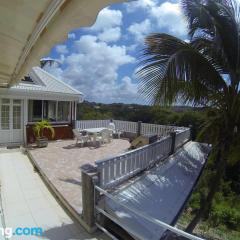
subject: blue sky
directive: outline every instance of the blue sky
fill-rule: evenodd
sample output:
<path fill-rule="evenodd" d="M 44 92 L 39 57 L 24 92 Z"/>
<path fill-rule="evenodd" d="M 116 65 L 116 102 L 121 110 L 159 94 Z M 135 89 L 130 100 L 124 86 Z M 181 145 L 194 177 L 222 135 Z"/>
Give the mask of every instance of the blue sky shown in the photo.
<path fill-rule="evenodd" d="M 120 102 L 125 103 L 138 103 L 143 104 L 144 100 L 138 93 L 138 82 L 134 74 L 136 70 L 141 49 L 143 49 L 144 37 L 153 32 L 165 32 L 179 37 L 184 40 L 187 39 L 187 32 L 186 23 L 181 11 L 178 1 L 148 0 L 139 0 L 126 3 L 114 4 L 100 11 L 95 23 L 90 27 L 80 28 L 73 31 L 68 34 L 68 39 L 64 42 L 54 46 L 48 56 L 59 60 L 60 66 L 48 67 L 46 70 L 84 93 L 86 100 L 91 101 L 106 103 Z"/>

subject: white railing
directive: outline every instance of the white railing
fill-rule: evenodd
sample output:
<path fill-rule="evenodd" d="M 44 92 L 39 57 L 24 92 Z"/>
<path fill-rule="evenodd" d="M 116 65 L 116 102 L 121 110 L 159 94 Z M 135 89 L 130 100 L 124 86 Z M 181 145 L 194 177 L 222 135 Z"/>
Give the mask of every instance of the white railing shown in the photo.
<path fill-rule="evenodd" d="M 76 121 L 76 123 L 75 128 L 82 129 L 91 128 L 95 128 L 108 127 L 110 120 L 82 120 L 80 121 Z"/>
<path fill-rule="evenodd" d="M 156 142 L 134 150 L 125 153 L 108 159 L 96 161 L 96 163 L 100 178 L 100 185 L 102 188 L 113 187 L 127 179 L 135 175 L 139 172 L 144 170 L 150 167 L 155 163 L 160 160 L 167 157 L 171 152 L 180 147 L 190 139 L 190 129 L 188 128 L 171 126 L 167 126 L 152 124 L 141 123 L 141 128 L 137 122 L 122 121 L 118 120 L 114 120 L 117 129 L 124 132 L 137 133 L 138 130 L 141 129 L 141 134 L 145 135 L 150 134 L 155 134 L 163 138 Z M 108 127 L 110 120 L 86 120 L 82 121 L 76 121 L 76 128 L 83 129 L 87 128 L 91 128 Z M 176 132 L 175 141 L 175 145 L 172 147 L 173 141 L 169 133 L 174 131 Z"/>
<path fill-rule="evenodd" d="M 137 131 L 138 123 L 136 122 L 124 121 L 118 120 L 114 120 L 114 124 L 115 124 L 117 130 L 123 131 L 126 132 L 137 133 Z"/>
<path fill-rule="evenodd" d="M 168 136 L 154 143 L 125 153 L 108 159 L 96 161 L 97 169 L 99 173 L 99 181 L 100 187 L 104 188 L 113 187 L 119 184 L 125 180 L 150 167 L 159 161 L 165 158 L 169 155 L 171 150 L 172 138 Z"/>
<path fill-rule="evenodd" d="M 179 148 L 180 147 L 186 143 L 191 137 L 191 132 L 189 128 L 187 129 L 186 129 L 182 131 L 176 132 L 175 145 L 175 149 Z"/>
<path fill-rule="evenodd" d="M 141 134 L 144 135 L 153 134 L 157 134 L 159 136 L 165 136 L 169 135 L 169 133 L 173 131 L 182 129 L 181 127 L 171 126 L 163 125 L 151 124 L 145 123 L 141 123 Z"/>
<path fill-rule="evenodd" d="M 140 123 L 141 125 L 140 130 L 141 128 L 141 135 L 157 134 L 159 136 L 163 137 L 169 135 L 169 133 L 173 131 L 177 131 L 186 129 L 188 128 L 174 126 L 160 125 L 156 124 Z M 93 128 L 108 127 L 110 120 L 84 120 L 78 121 L 80 120 L 76 121 L 76 128 L 82 129 L 89 128 Z M 138 122 L 125 121 L 119 120 L 113 120 L 115 124 L 117 130 L 119 130 L 123 132 L 137 133 L 138 129 Z"/>

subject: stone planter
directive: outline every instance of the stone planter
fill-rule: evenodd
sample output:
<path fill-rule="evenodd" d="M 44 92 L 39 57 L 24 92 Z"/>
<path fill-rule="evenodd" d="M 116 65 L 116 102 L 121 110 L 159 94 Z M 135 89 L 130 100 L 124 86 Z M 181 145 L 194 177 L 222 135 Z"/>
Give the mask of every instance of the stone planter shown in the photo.
<path fill-rule="evenodd" d="M 43 138 L 37 138 L 36 141 L 37 147 L 41 148 L 49 146 L 48 145 L 48 139 L 45 137 L 41 137 Z"/>

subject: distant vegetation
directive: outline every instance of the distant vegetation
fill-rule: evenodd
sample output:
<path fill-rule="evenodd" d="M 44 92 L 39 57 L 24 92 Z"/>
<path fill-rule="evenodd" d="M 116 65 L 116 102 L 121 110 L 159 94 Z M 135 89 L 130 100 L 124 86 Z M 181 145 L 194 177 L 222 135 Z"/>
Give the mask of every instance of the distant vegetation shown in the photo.
<path fill-rule="evenodd" d="M 104 119 L 111 119 L 131 121 L 141 121 L 145 123 L 153 123 L 165 125 L 171 125 L 184 126 L 188 127 L 189 125 L 193 125 L 193 137 L 195 138 L 200 126 L 204 119 L 205 115 L 205 111 L 201 108 L 183 107 L 181 106 L 169 108 L 165 108 L 157 106 L 151 106 L 132 104 L 123 104 L 119 103 L 109 104 L 93 103 L 85 101 L 84 103 L 79 104 L 78 109 L 77 115 L 77 119 L 81 120 Z"/>
<path fill-rule="evenodd" d="M 153 123 L 167 125 L 187 126 L 192 125 L 193 131 L 193 138 L 196 139 L 201 129 L 201 125 L 208 116 L 208 109 L 187 107 L 177 107 L 165 108 L 157 106 L 150 106 L 131 104 L 109 104 L 91 103 L 86 101 L 78 105 L 77 119 L 82 120 L 105 119 L 112 119 L 132 121 L 141 121 L 147 123 Z M 208 220 L 204 224 L 200 224 L 198 231 L 203 232 L 209 232 L 209 228 L 214 230 L 214 235 L 221 239 L 228 239 L 223 235 L 224 233 L 228 235 L 229 239 L 240 239 L 240 212 L 240 165 L 239 161 L 235 165 L 234 161 L 227 167 L 226 175 L 220 188 L 214 199 L 213 207 Z M 206 193 L 210 174 L 213 169 L 211 161 L 207 166 L 203 176 L 191 198 L 184 214 L 180 221 L 181 224 L 187 224 L 192 217 L 190 216 L 199 209 L 201 200 Z M 240 154 L 240 149 L 236 157 L 239 158 Z M 208 141 L 206 138 L 204 142 Z"/>

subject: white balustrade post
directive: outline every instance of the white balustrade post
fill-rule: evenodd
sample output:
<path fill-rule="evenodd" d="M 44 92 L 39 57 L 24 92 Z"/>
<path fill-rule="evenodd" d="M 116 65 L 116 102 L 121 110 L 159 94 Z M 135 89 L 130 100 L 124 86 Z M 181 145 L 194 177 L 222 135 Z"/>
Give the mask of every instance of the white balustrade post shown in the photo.
<path fill-rule="evenodd" d="M 84 226 L 89 233 L 93 233 L 97 229 L 95 223 L 95 189 L 94 187 L 98 180 L 98 175 L 96 167 L 93 166 L 89 164 L 84 164 L 86 165 L 81 166 L 81 170 L 82 188 L 82 208 L 83 206 L 82 216 L 85 226 Z"/>

